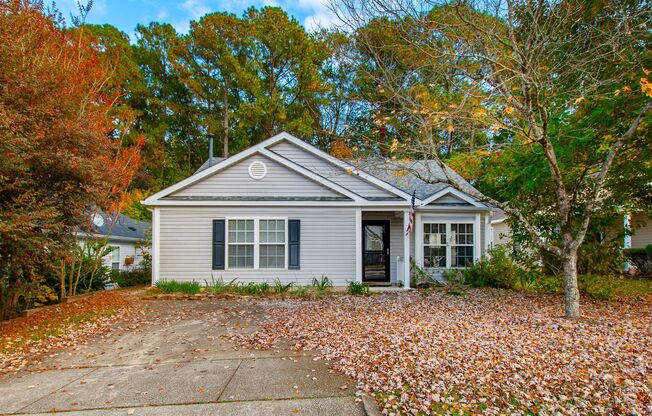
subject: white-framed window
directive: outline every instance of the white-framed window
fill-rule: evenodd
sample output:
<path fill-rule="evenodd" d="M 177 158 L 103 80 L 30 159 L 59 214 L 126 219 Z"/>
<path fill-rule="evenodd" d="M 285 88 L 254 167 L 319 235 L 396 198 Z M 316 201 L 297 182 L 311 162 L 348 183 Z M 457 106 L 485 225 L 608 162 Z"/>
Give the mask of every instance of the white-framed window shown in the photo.
<path fill-rule="evenodd" d="M 424 268 L 447 268 L 446 241 L 446 223 L 423 223 L 424 249 Z"/>
<path fill-rule="evenodd" d="M 111 246 L 111 268 L 114 270 L 119 270 L 120 268 L 120 247 L 118 246 Z"/>
<path fill-rule="evenodd" d="M 281 269 L 285 268 L 286 236 L 286 222 L 282 219 L 261 219 L 259 222 L 259 268 L 270 268 Z"/>
<path fill-rule="evenodd" d="M 469 265 L 473 264 L 475 256 L 475 235 L 474 224 L 469 222 L 423 222 L 423 267 L 436 269 L 468 267 Z"/>
<path fill-rule="evenodd" d="M 473 264 L 474 258 L 474 235 L 473 224 L 463 223 L 455 223 L 450 225 L 451 229 L 451 236 L 450 240 L 451 244 L 451 267 L 466 267 Z"/>
<path fill-rule="evenodd" d="M 226 269 L 287 269 L 287 219 L 283 218 L 229 218 L 227 222 L 227 259 Z"/>
<path fill-rule="evenodd" d="M 254 220 L 250 219 L 230 219 L 228 222 L 228 263 L 230 268 L 237 269 L 249 269 L 254 267 L 254 246 L 255 242 L 254 235 Z"/>

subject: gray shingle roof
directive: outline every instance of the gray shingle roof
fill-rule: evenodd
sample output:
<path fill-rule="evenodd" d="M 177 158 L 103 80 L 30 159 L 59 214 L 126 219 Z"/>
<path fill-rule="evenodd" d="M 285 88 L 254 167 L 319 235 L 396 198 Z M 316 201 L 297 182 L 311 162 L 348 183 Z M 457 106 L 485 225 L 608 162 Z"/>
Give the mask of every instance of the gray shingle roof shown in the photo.
<path fill-rule="evenodd" d="M 107 214 L 101 211 L 97 213 L 92 223 L 92 233 L 95 234 L 107 236 L 124 237 L 138 239 L 144 239 L 146 235 L 146 231 L 151 228 L 151 222 L 135 220 L 119 213 L 117 216 Z M 101 221 L 95 221 L 96 218 L 101 218 Z"/>
<path fill-rule="evenodd" d="M 209 166 L 209 161 L 208 159 L 193 173 L 196 174 L 208 168 Z M 212 164 L 214 165 L 226 159 L 227 158 L 221 157 L 213 157 L 213 162 Z"/>
<path fill-rule="evenodd" d="M 364 171 L 392 185 L 409 194 L 415 193 L 417 198 L 423 200 L 449 186 L 444 172 L 435 161 L 418 160 L 406 162 L 383 159 L 368 159 L 356 162 L 355 165 Z M 475 189 L 463 178 L 451 169 L 448 168 L 450 175 L 460 182 L 473 189 Z"/>

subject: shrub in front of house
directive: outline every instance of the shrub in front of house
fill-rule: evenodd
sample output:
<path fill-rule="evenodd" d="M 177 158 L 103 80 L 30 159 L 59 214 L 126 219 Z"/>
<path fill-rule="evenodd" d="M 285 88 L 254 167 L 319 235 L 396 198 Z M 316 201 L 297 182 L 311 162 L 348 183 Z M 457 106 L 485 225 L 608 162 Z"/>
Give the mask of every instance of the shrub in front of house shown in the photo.
<path fill-rule="evenodd" d="M 620 244 L 614 241 L 608 242 L 596 242 L 592 241 L 581 245 L 578 254 L 578 274 L 601 275 L 605 276 L 612 275 L 617 275 L 622 273 L 625 260 Z"/>
<path fill-rule="evenodd" d="M 623 250 L 623 253 L 626 258 L 632 265 L 636 267 L 637 273 L 642 276 L 652 276 L 652 243 L 644 248 L 632 248 Z"/>
<path fill-rule="evenodd" d="M 460 279 L 464 284 L 475 287 L 516 288 L 522 288 L 527 289 L 535 283 L 538 276 L 537 271 L 528 269 L 516 263 L 507 253 L 505 246 L 499 246 L 489 251 L 489 257 L 484 257 L 477 262 L 464 269 L 460 269 L 458 273 L 462 275 Z"/>
<path fill-rule="evenodd" d="M 333 283 L 326 275 L 322 275 L 319 279 L 313 277 L 312 284 L 313 288 L 317 291 L 318 294 L 325 294 L 331 291 L 333 287 Z"/>
<path fill-rule="evenodd" d="M 347 293 L 351 295 L 365 295 L 369 294 L 369 287 L 360 282 L 350 281 L 347 288 Z"/>
<path fill-rule="evenodd" d="M 151 271 L 144 269 L 138 269 L 134 270 L 126 271 L 115 270 L 111 271 L 110 280 L 116 283 L 120 287 L 125 287 L 144 286 L 150 284 L 151 280 Z"/>

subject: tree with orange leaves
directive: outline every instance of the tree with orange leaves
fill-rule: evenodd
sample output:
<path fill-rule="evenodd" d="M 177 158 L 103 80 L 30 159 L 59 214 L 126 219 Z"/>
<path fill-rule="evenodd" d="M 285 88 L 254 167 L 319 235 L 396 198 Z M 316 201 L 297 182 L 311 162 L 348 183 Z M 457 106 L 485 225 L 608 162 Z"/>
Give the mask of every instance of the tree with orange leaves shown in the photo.
<path fill-rule="evenodd" d="M 130 183 L 139 162 L 139 143 L 123 146 L 123 132 L 128 131 L 129 117 L 115 117 L 111 110 L 121 99 L 111 87 L 111 69 L 93 47 L 89 32 L 65 28 L 59 14 L 43 7 L 42 2 L 23 0 L 0 0 L 0 303 L 2 316 L 24 296 L 28 296 L 33 283 L 41 276 L 59 266 L 75 242 L 75 232 L 84 225 L 90 207 L 112 209 L 120 202 L 122 192 Z"/>

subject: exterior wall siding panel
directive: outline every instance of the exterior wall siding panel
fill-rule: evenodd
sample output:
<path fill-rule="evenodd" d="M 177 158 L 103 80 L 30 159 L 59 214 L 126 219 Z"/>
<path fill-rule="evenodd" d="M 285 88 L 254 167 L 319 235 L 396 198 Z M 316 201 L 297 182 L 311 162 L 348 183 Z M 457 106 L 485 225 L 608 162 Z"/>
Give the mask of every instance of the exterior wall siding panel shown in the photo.
<path fill-rule="evenodd" d="M 632 215 L 631 221 L 635 228 L 635 232 L 631 238 L 632 248 L 645 248 L 647 245 L 652 244 L 652 219 L 641 213 L 637 213 Z"/>
<path fill-rule="evenodd" d="M 256 208 L 236 207 L 160 207 L 160 280 L 193 280 L 201 282 L 220 277 L 226 282 L 236 278 L 242 282 L 253 282 L 272 281 L 277 278 L 284 282 L 295 282 L 301 285 L 309 284 L 313 277 L 327 276 L 336 285 L 344 285 L 355 279 L 355 208 L 330 208 L 326 210 L 319 207 L 260 207 Z M 301 259 L 300 270 L 212 270 L 212 220 L 230 217 L 260 217 L 298 219 L 301 221 Z"/>

